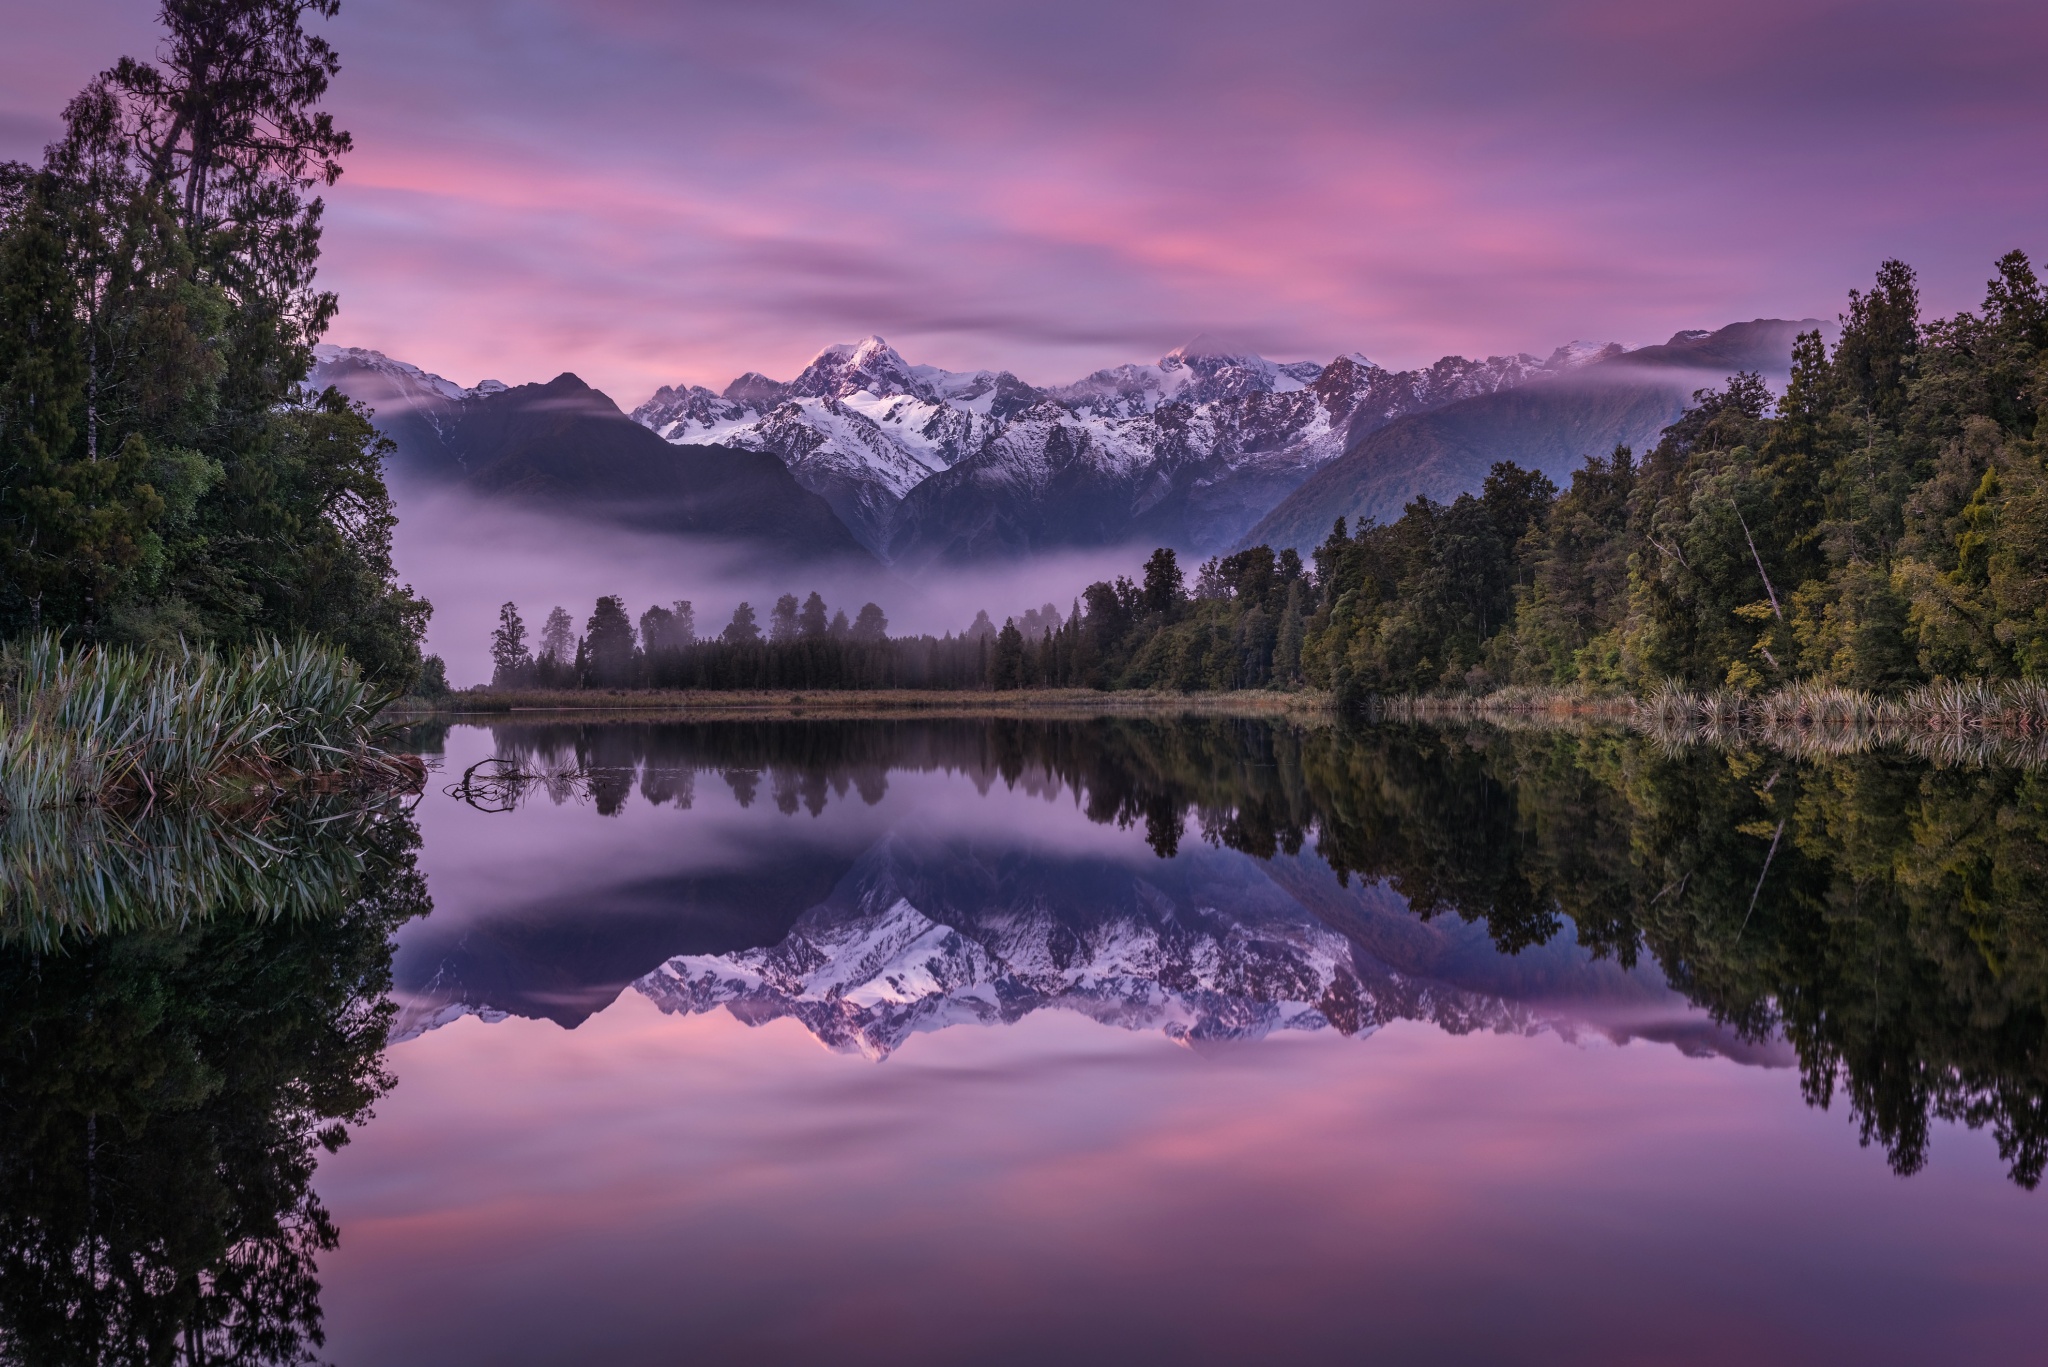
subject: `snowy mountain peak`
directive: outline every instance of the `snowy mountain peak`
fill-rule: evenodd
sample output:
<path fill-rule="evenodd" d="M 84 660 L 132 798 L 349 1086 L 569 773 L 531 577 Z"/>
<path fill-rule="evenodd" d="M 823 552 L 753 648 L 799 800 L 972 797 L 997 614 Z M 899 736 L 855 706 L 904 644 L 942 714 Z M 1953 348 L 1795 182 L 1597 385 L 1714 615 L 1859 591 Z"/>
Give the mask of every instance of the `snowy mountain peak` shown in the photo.
<path fill-rule="evenodd" d="M 1555 370 L 1573 369 L 1591 362 L 1622 354 L 1625 349 L 1619 343 L 1582 340 L 1575 340 L 1557 348 L 1545 362 L 1545 368 Z"/>
<path fill-rule="evenodd" d="M 792 396 L 834 399 L 845 399 L 864 392 L 881 399 L 906 395 L 930 401 L 938 398 L 931 386 L 914 373 L 912 367 L 880 335 L 873 335 L 857 343 L 831 345 L 820 352 L 789 387 Z"/>
<path fill-rule="evenodd" d="M 399 389 L 416 391 L 421 396 L 431 395 L 458 401 L 479 392 L 495 392 L 506 387 L 494 381 L 486 381 L 475 390 L 467 389 L 455 382 L 374 350 L 357 347 L 343 347 L 322 343 L 312 348 L 317 368 L 348 366 L 373 371 L 385 377 Z"/>
<path fill-rule="evenodd" d="M 1159 363 L 1162 369 L 1171 369 L 1183 364 L 1199 361 L 1256 366 L 1269 364 L 1258 353 L 1231 340 L 1207 333 L 1201 333 L 1163 356 Z"/>

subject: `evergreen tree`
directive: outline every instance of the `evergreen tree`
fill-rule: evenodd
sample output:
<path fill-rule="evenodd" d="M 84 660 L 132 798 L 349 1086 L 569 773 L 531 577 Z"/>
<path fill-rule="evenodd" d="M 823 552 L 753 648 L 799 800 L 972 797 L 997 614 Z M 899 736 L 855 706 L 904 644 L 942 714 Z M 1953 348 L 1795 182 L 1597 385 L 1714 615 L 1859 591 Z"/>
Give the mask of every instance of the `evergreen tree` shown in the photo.
<path fill-rule="evenodd" d="M 730 622 L 722 633 L 721 639 L 728 644 L 737 645 L 751 644 L 760 640 L 761 633 L 756 623 L 756 613 L 749 603 L 741 602 L 737 607 Z"/>
<path fill-rule="evenodd" d="M 586 625 L 587 670 L 592 682 L 605 686 L 617 686 L 631 681 L 636 640 L 634 627 L 621 599 L 610 595 L 597 598 L 594 611 Z"/>
<path fill-rule="evenodd" d="M 643 611 L 639 619 L 639 630 L 642 647 L 650 656 L 658 650 L 679 648 L 683 643 L 676 636 L 676 618 L 672 610 L 656 604 Z"/>
<path fill-rule="evenodd" d="M 887 619 L 879 605 L 870 602 L 863 605 L 851 628 L 851 639 L 860 642 L 873 644 L 885 641 L 888 625 Z"/>
<path fill-rule="evenodd" d="M 1185 599 L 1184 577 L 1173 551 L 1162 547 L 1154 551 L 1144 566 L 1142 607 L 1144 612 L 1166 616 L 1172 615 Z"/>
<path fill-rule="evenodd" d="M 492 634 L 491 653 L 493 664 L 493 684 L 497 687 L 518 687 L 528 682 L 532 672 L 533 660 L 528 650 L 526 628 L 514 603 L 506 602 L 501 607 L 498 623 Z"/>
<path fill-rule="evenodd" d="M 569 665 L 575 650 L 572 620 L 566 609 L 558 605 L 552 608 L 545 620 L 541 634 L 538 661 L 555 668 Z"/>
<path fill-rule="evenodd" d="M 782 643 L 794 640 L 798 634 L 799 603 L 794 594 L 784 594 L 779 597 L 771 610 L 769 636 L 771 642 Z"/>
<path fill-rule="evenodd" d="M 406 683 L 416 673 L 428 606 L 396 582 L 389 557 L 393 514 L 380 467 L 387 450 L 362 412 L 336 396 L 302 393 L 314 343 L 334 314 L 335 298 L 314 288 L 322 207 L 311 185 L 333 182 L 350 140 L 317 107 L 339 65 L 331 47 L 303 27 L 308 16 L 332 17 L 334 0 L 164 0 L 158 61 L 121 60 L 74 99 L 40 172 L 10 167 L 0 177 L 0 489 L 0 635 L 44 622 L 88 636 L 144 642 L 200 637 L 230 644 L 301 631 L 333 639 L 383 682 Z"/>
<path fill-rule="evenodd" d="M 826 604 L 819 593 L 814 591 L 809 594 L 797 616 L 796 625 L 798 635 L 805 639 L 824 639 L 830 630 Z"/>
<path fill-rule="evenodd" d="M 1025 657 L 1023 637 L 1014 620 L 1006 618 L 1005 624 L 996 637 L 991 662 L 991 687 L 1004 690 L 1020 688 L 1025 684 Z"/>

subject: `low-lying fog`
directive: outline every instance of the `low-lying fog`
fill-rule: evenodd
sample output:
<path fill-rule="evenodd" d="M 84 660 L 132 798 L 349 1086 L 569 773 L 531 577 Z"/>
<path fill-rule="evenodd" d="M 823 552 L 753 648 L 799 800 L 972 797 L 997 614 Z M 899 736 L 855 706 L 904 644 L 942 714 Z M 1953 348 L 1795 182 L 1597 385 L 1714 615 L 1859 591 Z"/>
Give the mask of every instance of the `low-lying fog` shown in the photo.
<path fill-rule="evenodd" d="M 662 537 L 569 518 L 557 519 L 449 494 L 424 495 L 400 491 L 394 550 L 398 575 L 434 605 L 425 650 L 445 660 L 451 685 L 460 688 L 490 680 L 489 637 L 504 601 L 516 602 L 533 641 L 551 606 L 564 606 L 581 631 L 599 595 L 620 595 L 635 620 L 646 607 L 685 598 L 693 604 L 699 635 L 717 634 L 742 600 L 751 603 L 764 630 L 770 608 L 779 594 L 820 592 L 830 607 L 853 617 L 866 601 L 882 606 L 892 635 L 961 633 L 984 608 L 995 623 L 1051 601 L 1064 616 L 1088 583 L 1121 574 L 1137 577 L 1150 545 L 1065 552 L 971 569 L 939 568 L 912 579 L 884 569 L 863 573 L 836 566 L 763 565 L 758 553 L 712 541 Z"/>

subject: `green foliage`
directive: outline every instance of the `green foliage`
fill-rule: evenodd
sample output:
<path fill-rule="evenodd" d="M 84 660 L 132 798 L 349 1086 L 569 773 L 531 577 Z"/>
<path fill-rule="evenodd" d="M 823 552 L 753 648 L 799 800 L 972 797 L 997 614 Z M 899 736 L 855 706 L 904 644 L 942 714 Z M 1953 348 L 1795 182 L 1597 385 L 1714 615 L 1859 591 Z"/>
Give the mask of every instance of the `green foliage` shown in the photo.
<path fill-rule="evenodd" d="M 2048 679 L 2048 462 L 2039 420 L 2048 396 L 2048 298 L 2022 252 L 2000 260 L 1982 311 L 1922 325 L 1912 271 L 1887 261 L 1870 292 L 1853 292 L 1832 354 L 1815 332 L 1797 340 L 1788 390 L 1776 403 L 1758 376 L 1740 373 L 1696 402 L 1639 463 L 1628 450 L 1589 459 L 1560 496 L 1534 473 L 1497 465 L 1482 494 L 1443 505 L 1419 498 L 1392 525 L 1339 526 L 1316 553 L 1315 596 L 1300 651 L 1300 676 L 1357 706 L 1373 695 L 1491 689 L 1502 684 L 1649 691 L 1671 680 L 1692 690 L 1758 692 L 1806 681 L 1892 694 L 1942 678 Z"/>
<path fill-rule="evenodd" d="M 0 649 L 0 813 L 83 805 L 209 801 L 257 782 L 275 783 L 341 773 L 395 777 L 394 763 L 375 746 L 377 715 L 388 699 L 341 653 L 304 637 L 288 644 L 268 642 L 225 656 L 187 646 L 171 652 L 139 651 L 117 646 L 67 647 L 47 632 Z"/>
<path fill-rule="evenodd" d="M 0 167 L 0 639 L 49 626 L 86 640 L 169 646 L 182 639 L 243 646 L 263 637 L 310 633 L 338 645 L 381 682 L 404 687 L 417 671 L 427 605 L 395 582 L 389 553 L 393 513 L 381 470 L 387 450 L 363 413 L 335 394 L 304 391 L 313 345 L 336 309 L 334 296 L 314 290 L 322 202 L 305 194 L 317 178 L 332 184 L 350 140 L 315 109 L 338 65 L 330 47 L 302 27 L 306 14 L 332 16 L 332 0 L 165 0 L 159 63 L 122 59 L 65 109 L 65 131 L 40 168 Z"/>

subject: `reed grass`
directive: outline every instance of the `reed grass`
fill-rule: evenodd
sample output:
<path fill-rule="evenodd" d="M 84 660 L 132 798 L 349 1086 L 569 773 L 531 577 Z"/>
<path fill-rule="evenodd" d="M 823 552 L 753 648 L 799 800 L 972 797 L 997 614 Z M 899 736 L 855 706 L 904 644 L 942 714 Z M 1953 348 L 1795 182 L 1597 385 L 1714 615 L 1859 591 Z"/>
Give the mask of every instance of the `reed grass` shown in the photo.
<path fill-rule="evenodd" d="M 169 653 L 100 646 L 71 646 L 46 633 L 0 648 L 0 814 L 96 805 L 118 807 L 217 802 L 263 790 L 349 780 L 390 783 L 411 775 L 411 762 L 378 747 L 378 714 L 389 701 L 341 653 L 311 640 L 268 642 L 228 655 L 188 646 Z"/>

